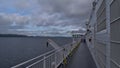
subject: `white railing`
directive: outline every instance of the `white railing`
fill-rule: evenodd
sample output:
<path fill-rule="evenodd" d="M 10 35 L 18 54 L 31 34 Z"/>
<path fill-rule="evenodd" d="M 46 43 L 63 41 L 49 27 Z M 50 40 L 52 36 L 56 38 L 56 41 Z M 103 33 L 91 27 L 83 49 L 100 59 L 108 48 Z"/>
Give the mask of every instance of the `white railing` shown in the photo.
<path fill-rule="evenodd" d="M 57 50 L 53 50 L 51 51 L 46 53 L 34 58 L 24 62 L 10 68 L 57 68 L 63 61 L 73 50 L 76 46 L 77 46 L 78 42 L 73 42 L 75 43 L 65 45 L 65 46 L 60 48 Z"/>

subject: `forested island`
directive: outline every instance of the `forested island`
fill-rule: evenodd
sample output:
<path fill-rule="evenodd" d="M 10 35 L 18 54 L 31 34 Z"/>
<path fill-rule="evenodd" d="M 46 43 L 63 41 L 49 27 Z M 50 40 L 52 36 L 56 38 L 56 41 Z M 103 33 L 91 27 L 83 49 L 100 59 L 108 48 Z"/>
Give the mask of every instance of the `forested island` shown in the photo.
<path fill-rule="evenodd" d="M 0 37 L 30 37 L 26 35 L 21 35 L 15 34 L 0 34 Z"/>

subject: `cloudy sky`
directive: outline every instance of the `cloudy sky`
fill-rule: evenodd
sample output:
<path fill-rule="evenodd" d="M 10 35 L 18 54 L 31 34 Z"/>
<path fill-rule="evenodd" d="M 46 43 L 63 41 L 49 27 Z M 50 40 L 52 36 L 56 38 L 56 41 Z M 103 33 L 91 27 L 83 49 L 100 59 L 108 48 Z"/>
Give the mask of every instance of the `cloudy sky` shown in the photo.
<path fill-rule="evenodd" d="M 39 35 L 58 35 L 68 35 L 69 32 L 73 30 L 76 30 L 85 31 L 85 22 L 88 20 L 92 6 L 92 4 L 93 0 L 0 0 L 0 33 L 5 34 L 3 33 L 17 34 L 34 35 L 34 36 Z"/>

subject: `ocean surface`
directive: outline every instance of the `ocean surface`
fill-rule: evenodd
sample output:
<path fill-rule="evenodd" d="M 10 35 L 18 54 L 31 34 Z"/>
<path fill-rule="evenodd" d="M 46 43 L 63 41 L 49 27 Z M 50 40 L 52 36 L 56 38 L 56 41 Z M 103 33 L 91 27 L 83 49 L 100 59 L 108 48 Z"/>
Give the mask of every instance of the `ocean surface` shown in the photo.
<path fill-rule="evenodd" d="M 48 48 L 46 45 L 47 39 L 51 39 L 55 41 L 58 45 L 63 46 L 66 44 L 68 44 L 72 42 L 72 38 L 62 37 L 0 37 L 0 68 L 9 68 L 20 63 L 33 58 L 49 51 L 53 49 L 54 48 L 49 45 Z"/>

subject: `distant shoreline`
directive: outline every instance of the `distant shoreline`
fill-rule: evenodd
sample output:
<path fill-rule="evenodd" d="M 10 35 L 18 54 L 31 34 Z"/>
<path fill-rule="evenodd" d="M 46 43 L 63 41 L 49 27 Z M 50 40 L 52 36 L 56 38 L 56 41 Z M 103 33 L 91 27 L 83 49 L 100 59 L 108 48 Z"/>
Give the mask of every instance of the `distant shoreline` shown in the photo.
<path fill-rule="evenodd" d="M 0 37 L 28 37 L 30 36 L 23 35 L 11 34 L 0 34 Z"/>
<path fill-rule="evenodd" d="M 12 34 L 0 34 L 0 37 L 65 37 L 63 36 L 30 36 L 24 35 Z M 68 36 L 68 38 L 69 38 L 69 37 Z"/>

